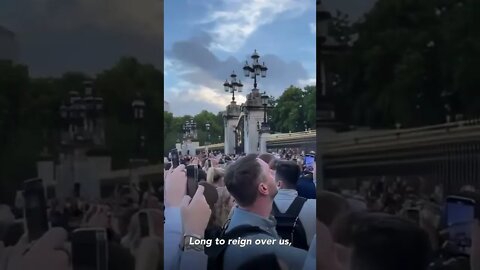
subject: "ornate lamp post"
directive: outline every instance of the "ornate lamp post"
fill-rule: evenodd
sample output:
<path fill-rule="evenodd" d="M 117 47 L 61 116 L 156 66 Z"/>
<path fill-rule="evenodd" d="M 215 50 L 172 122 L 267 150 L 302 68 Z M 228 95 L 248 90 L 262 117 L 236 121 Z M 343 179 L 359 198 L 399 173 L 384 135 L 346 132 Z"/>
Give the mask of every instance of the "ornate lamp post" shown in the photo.
<path fill-rule="evenodd" d="M 140 155 L 143 151 L 143 149 L 145 145 L 145 138 L 143 134 L 142 135 L 142 131 L 141 127 L 144 119 L 145 109 L 145 102 L 138 93 L 136 99 L 132 102 L 133 116 L 135 122 L 137 126 L 137 154 Z"/>
<path fill-rule="evenodd" d="M 263 122 L 261 128 L 262 126 L 262 131 L 267 132 L 265 131 L 269 131 L 269 125 L 267 121 L 267 107 L 269 103 L 270 99 L 270 97 L 264 91 L 264 93 L 261 97 L 263 107 L 264 111 L 264 117 Z"/>
<path fill-rule="evenodd" d="M 83 97 L 76 91 L 70 91 L 68 101 L 60 106 L 59 111 L 60 117 L 66 130 L 67 130 L 70 137 L 68 141 L 84 141 L 87 139 L 93 139 L 96 125 L 101 113 L 103 109 L 103 98 L 93 95 L 92 85 L 92 81 L 89 80 L 84 82 L 85 93 Z M 65 139 L 61 144 L 66 144 Z"/>
<path fill-rule="evenodd" d="M 259 59 L 260 57 L 256 50 L 255 50 L 251 57 L 252 58 L 252 62 L 250 65 L 247 60 L 243 68 L 245 77 L 250 77 L 255 80 L 254 81 L 254 89 L 257 89 L 257 76 L 261 76 L 262 78 L 266 78 L 266 73 L 268 69 L 265 64 L 265 62 L 262 64 L 259 63 Z"/>
<path fill-rule="evenodd" d="M 207 122 L 205 125 L 207 132 L 207 140 L 205 144 L 208 145 L 210 144 L 210 130 L 211 124 Z"/>
<path fill-rule="evenodd" d="M 233 71 L 231 75 L 230 76 L 231 80 L 230 81 L 226 80 L 224 84 L 223 84 L 225 92 L 233 93 L 232 94 L 232 102 L 235 102 L 235 91 L 240 92 L 242 92 L 243 86 L 243 85 L 239 79 L 237 82 L 237 76 L 234 71 Z"/>

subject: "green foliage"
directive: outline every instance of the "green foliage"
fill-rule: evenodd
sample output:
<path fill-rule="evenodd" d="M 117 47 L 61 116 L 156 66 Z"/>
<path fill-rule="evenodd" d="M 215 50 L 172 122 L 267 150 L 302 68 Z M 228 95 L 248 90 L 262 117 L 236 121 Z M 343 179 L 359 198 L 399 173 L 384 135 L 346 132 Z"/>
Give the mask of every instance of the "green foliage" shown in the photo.
<path fill-rule="evenodd" d="M 164 111 L 164 133 L 165 143 L 164 154 L 167 155 L 169 150 L 175 148 L 175 143 L 180 142 L 183 138 L 183 126 L 186 121 L 193 119 L 197 126 L 197 134 L 200 145 L 204 145 L 208 140 L 208 133 L 206 129 L 206 123 L 210 123 L 210 144 L 223 143 L 224 139 L 223 133 L 224 131 L 223 117 L 221 113 L 216 115 L 205 110 L 198 114 L 192 117 L 192 116 L 187 115 L 179 117 L 175 117 L 170 113 Z"/>
<path fill-rule="evenodd" d="M 27 67 L 14 64 L 10 61 L 0 61 L 0 200 L 5 201 L 11 201 L 13 192 L 20 187 L 23 180 L 36 176 L 36 163 L 42 150 L 47 146 L 53 155 L 58 151 L 59 133 L 59 117 L 58 108 L 68 97 L 69 91 L 77 91 L 83 94 L 84 88 L 83 82 L 88 76 L 84 74 L 75 72 L 68 72 L 58 78 L 30 78 Z M 136 155 L 139 129 L 145 134 L 146 140 L 145 156 L 153 163 L 162 160 L 164 143 L 162 131 L 163 91 L 163 73 L 151 65 L 142 64 L 132 58 L 123 58 L 114 66 L 98 75 L 94 81 L 94 88 L 98 95 L 104 97 L 105 109 L 107 151 L 112 155 L 113 169 L 124 168 L 128 165 L 128 160 Z M 142 123 L 134 123 L 131 104 L 138 92 L 146 103 L 145 119 Z"/>
<path fill-rule="evenodd" d="M 480 4 L 473 0 L 420 1 L 412 0 L 395 1 L 379 0 L 373 9 L 361 23 L 345 28 L 345 19 L 341 13 L 335 21 L 340 21 L 342 26 L 334 29 L 335 36 L 356 32 L 359 38 L 348 52 L 324 57 L 329 72 L 339 74 L 342 79 L 341 85 L 334 92 L 338 115 L 343 122 L 359 125 L 369 125 L 375 127 L 391 127 L 399 121 L 404 127 L 439 123 L 444 121 L 446 112 L 444 108 L 445 103 L 452 106 L 452 114 L 462 114 L 468 117 L 477 117 L 480 112 L 480 95 L 477 94 L 480 77 L 475 73 L 480 63 L 480 28 L 471 26 L 480 24 Z M 447 97 L 442 97 L 442 92 L 452 93 Z"/>
<path fill-rule="evenodd" d="M 305 130 L 305 121 L 308 128 L 315 128 L 316 110 L 316 86 L 308 86 L 303 90 L 294 86 L 289 86 L 275 102 L 276 105 L 271 112 L 272 120 L 272 129 L 276 132 L 286 133 L 290 132 L 296 132 Z"/>

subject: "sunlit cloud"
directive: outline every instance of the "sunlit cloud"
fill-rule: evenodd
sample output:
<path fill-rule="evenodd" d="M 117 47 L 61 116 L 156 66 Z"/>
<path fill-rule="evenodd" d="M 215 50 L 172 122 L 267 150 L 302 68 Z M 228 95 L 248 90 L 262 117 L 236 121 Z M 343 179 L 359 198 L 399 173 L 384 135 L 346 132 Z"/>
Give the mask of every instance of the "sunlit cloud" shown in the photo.
<path fill-rule="evenodd" d="M 225 4 L 223 9 L 212 11 L 203 23 L 214 23 L 213 27 L 209 32 L 212 36 L 213 40 L 211 46 L 214 49 L 219 49 L 228 52 L 234 52 L 241 48 L 249 37 L 261 27 L 274 21 L 280 16 L 286 16 L 285 12 L 288 12 L 288 16 L 298 16 L 304 13 L 310 6 L 310 1 L 288 0 L 277 0 L 275 1 L 263 0 L 241 1 L 223 0 Z"/>

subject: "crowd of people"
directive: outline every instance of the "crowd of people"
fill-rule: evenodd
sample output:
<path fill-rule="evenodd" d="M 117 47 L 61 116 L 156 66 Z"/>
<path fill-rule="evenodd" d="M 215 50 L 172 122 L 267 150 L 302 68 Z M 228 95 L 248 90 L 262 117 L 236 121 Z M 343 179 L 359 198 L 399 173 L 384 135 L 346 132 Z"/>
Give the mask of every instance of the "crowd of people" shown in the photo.
<path fill-rule="evenodd" d="M 283 159 L 277 154 L 254 154 L 234 156 L 217 155 L 213 153 L 208 156 L 204 155 L 183 158 L 180 166 L 170 168 L 165 177 L 165 269 L 292 269 L 315 269 L 316 241 L 316 200 L 315 167 L 311 170 L 303 164 L 289 159 Z M 189 196 L 189 185 L 191 181 L 205 184 L 199 185 L 193 196 Z M 207 194 L 208 186 L 213 186 L 217 191 L 211 204 L 211 194 Z M 299 194 L 300 189 L 308 195 L 314 194 L 312 198 L 306 198 Z M 308 180 L 312 185 L 305 185 Z"/>
<path fill-rule="evenodd" d="M 29 240 L 29 233 L 26 229 L 23 209 L 19 209 L 25 202 L 20 199 L 12 206 L 2 205 L 0 211 L 0 270 L 36 270 L 41 269 L 60 270 L 80 269 L 75 267 L 72 262 L 72 257 L 79 254 L 72 254 L 72 237 L 77 229 L 87 228 L 104 229 L 107 233 L 107 248 L 103 257 L 109 258 L 105 270 L 150 270 L 163 269 L 163 227 L 164 223 L 163 210 L 163 194 L 151 187 L 147 190 L 141 190 L 135 185 L 118 185 L 111 197 L 93 201 L 85 200 L 80 197 L 73 196 L 66 199 L 55 198 L 48 200 L 48 219 L 50 229 L 39 238 L 33 242 Z M 140 215 L 147 214 L 148 231 L 145 236 L 141 234 Z"/>
<path fill-rule="evenodd" d="M 192 269 L 219 270 L 253 269 L 388 270 L 480 269 L 480 212 L 477 206 L 467 252 L 450 239 L 448 224 L 445 220 L 445 199 L 443 190 L 439 185 L 427 194 L 419 192 L 416 184 L 401 178 L 385 178 L 363 181 L 352 191 L 332 185 L 326 190 L 316 189 L 316 166 L 307 166 L 305 153 L 280 152 L 274 153 L 231 155 L 213 153 L 179 157 L 178 162 L 167 158 L 163 186 L 157 190 L 152 186 L 118 185 L 110 197 L 95 201 L 85 200 L 78 196 L 66 199 L 49 199 L 47 209 L 50 229 L 34 242 L 29 241 L 24 218 L 24 201 L 19 200 L 10 206 L 0 205 L 0 270 L 52 269 L 57 270 L 75 269 L 72 257 L 72 233 L 79 228 L 104 228 L 108 233 L 108 269 L 154 270 L 158 269 L 177 270 Z M 457 195 L 480 201 L 474 186 L 466 186 Z"/>
<path fill-rule="evenodd" d="M 341 189 L 338 185 L 332 185 L 328 191 L 319 191 L 317 198 L 319 221 L 318 237 L 323 239 L 317 262 L 320 269 L 336 269 L 340 270 L 365 269 L 374 270 L 378 269 L 391 270 L 410 269 L 414 270 L 441 269 L 479 270 L 480 244 L 480 226 L 478 205 L 475 210 L 476 220 L 472 218 L 467 236 L 469 243 L 461 246 L 452 232 L 452 228 L 461 224 L 448 224 L 447 217 L 446 197 L 454 195 L 460 198 L 470 198 L 478 202 L 480 197 L 472 186 L 465 186 L 456 193 L 452 192 L 445 197 L 441 186 L 437 185 L 428 193 L 419 191 L 422 178 L 415 181 L 399 177 L 391 178 L 383 178 L 360 182 L 356 190 Z"/>

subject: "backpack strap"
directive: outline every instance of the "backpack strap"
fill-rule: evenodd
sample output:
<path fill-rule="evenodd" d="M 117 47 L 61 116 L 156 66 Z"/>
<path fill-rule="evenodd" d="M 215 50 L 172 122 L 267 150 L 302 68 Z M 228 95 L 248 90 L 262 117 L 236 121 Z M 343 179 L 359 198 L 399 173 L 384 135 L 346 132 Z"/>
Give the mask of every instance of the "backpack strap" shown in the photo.
<path fill-rule="evenodd" d="M 279 210 L 275 202 L 276 201 L 273 201 L 272 208 L 272 213 L 274 216 L 281 215 L 283 214 L 279 211 Z"/>
<path fill-rule="evenodd" d="M 298 217 L 303 207 L 303 206 L 307 200 L 308 199 L 298 196 L 293 200 L 293 201 L 285 213 L 285 215 L 291 216 Z"/>

